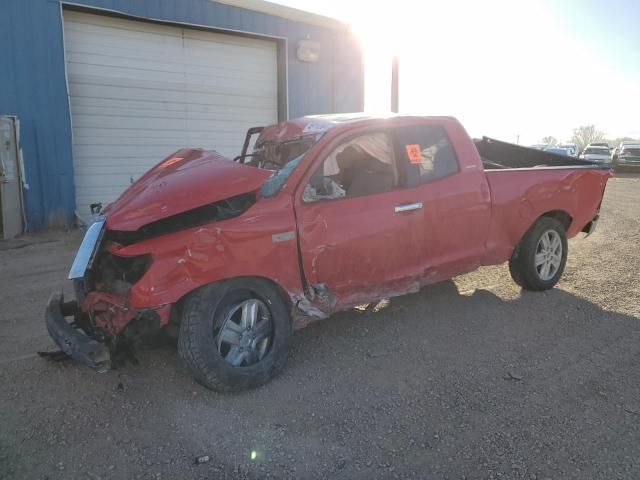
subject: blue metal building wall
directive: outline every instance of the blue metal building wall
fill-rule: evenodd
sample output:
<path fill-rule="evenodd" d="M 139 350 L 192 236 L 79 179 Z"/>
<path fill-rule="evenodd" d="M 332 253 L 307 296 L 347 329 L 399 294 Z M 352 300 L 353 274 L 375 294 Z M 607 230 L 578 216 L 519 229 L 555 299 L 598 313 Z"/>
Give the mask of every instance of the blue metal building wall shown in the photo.
<path fill-rule="evenodd" d="M 38 230 L 49 226 L 72 223 L 75 208 L 71 132 L 65 73 L 61 6 L 59 0 L 0 0 L 0 44 L 2 48 L 0 74 L 0 114 L 15 115 L 21 120 L 21 138 L 26 178 L 25 203 L 29 230 Z M 205 0 L 74 0 L 74 4 L 112 10 L 133 16 L 283 37 L 288 39 L 288 101 L 290 118 L 311 114 L 350 112 L 363 110 L 364 86 L 362 56 L 359 46 L 349 32 L 303 23 Z M 320 62 L 313 64 L 300 62 L 296 58 L 297 42 L 308 37 L 321 44 Z"/>

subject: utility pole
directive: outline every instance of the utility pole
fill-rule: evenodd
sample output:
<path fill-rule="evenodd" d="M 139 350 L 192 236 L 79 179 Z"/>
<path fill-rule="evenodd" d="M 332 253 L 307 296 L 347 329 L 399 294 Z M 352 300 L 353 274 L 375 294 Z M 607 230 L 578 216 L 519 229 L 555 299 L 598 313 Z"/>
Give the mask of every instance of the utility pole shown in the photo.
<path fill-rule="evenodd" d="M 392 63 L 391 91 L 391 110 L 394 114 L 399 112 L 399 58 L 397 54 L 393 56 Z"/>

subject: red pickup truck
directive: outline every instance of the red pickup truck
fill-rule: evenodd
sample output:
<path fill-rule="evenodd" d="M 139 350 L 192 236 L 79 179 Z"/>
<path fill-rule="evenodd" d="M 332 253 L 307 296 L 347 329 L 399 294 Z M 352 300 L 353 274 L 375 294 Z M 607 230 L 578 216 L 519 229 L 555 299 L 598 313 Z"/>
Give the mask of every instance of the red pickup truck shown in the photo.
<path fill-rule="evenodd" d="M 475 269 L 508 261 L 514 281 L 527 290 L 550 290 L 562 275 L 567 256 L 567 239 L 594 230 L 610 168 L 485 138 L 473 141 L 455 118 L 402 116 L 368 117 L 361 114 L 307 117 L 249 131 L 241 155 L 232 161 L 211 150 L 183 149 L 169 156 L 140 178 L 102 212 L 86 234 L 70 272 L 77 301 L 64 302 L 61 295 L 51 296 L 45 315 L 48 331 L 65 354 L 103 371 L 121 350 L 126 350 L 137 338 L 162 330 L 177 333 L 179 353 L 198 381 L 207 387 L 220 391 L 241 390 L 265 383 L 286 364 L 292 330 L 345 309 L 404 294 Z"/>

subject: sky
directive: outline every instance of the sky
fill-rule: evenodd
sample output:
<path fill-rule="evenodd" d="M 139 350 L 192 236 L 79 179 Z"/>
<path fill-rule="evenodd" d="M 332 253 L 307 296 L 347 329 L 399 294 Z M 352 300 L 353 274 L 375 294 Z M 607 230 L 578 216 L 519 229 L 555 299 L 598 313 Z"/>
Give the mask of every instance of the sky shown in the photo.
<path fill-rule="evenodd" d="M 341 19 L 349 23 L 362 43 L 365 56 L 365 110 L 373 112 L 389 111 L 391 57 L 394 52 L 400 59 L 400 112 L 456 116 L 473 136 L 485 135 L 523 144 L 537 143 L 549 135 L 567 142 L 576 126 L 593 124 L 611 139 L 624 136 L 640 137 L 640 0 L 412 0 L 401 0 L 369 2 L 353 0 L 273 0 L 277 3 Z"/>

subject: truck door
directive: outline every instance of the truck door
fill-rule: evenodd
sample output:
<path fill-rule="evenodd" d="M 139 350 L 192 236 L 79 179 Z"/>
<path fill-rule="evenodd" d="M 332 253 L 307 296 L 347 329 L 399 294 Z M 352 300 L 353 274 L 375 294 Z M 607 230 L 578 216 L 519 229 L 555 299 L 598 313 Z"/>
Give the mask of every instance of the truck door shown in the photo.
<path fill-rule="evenodd" d="M 338 139 L 315 161 L 307 180 L 303 181 L 304 191 L 297 192 L 296 209 L 301 257 L 305 279 L 312 290 L 335 300 L 332 305 L 334 310 L 378 298 L 419 289 L 420 263 L 424 230 L 421 226 L 422 205 L 414 193 L 402 188 L 390 133 L 386 131 L 368 132 Z"/>
<path fill-rule="evenodd" d="M 488 184 L 478 159 L 463 158 L 452 139 L 470 141 L 463 129 L 448 132 L 447 125 L 435 119 L 394 130 L 395 150 L 408 191 L 414 192 L 412 197 L 423 205 L 421 222 L 423 243 L 421 263 L 426 282 L 431 283 L 451 278 L 455 275 L 470 271 L 478 267 L 484 254 L 490 218 L 491 202 Z M 469 155 L 466 149 L 462 154 Z"/>

